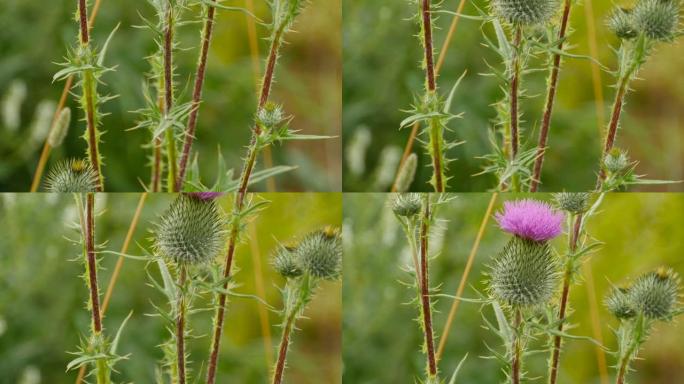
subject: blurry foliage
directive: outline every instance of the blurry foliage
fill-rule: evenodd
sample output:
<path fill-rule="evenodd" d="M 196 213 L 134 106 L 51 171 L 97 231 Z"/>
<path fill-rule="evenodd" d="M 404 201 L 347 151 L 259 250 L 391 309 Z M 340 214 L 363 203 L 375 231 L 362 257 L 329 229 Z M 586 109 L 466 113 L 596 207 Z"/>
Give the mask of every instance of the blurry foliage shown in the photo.
<path fill-rule="evenodd" d="M 68 226 L 78 220 L 72 196 L 51 194 L 5 194 L 0 197 L 0 223 L 6 229 L 0 239 L 0 383 L 17 384 L 23 374 L 41 378 L 29 383 L 74 383 L 76 371 L 65 373 L 66 364 L 74 357 L 66 353 L 76 349 L 80 336 L 88 329 L 90 317 L 85 305 L 87 292 L 82 280 L 83 265 L 79 248 L 63 238 L 75 234 Z M 257 195 L 272 202 L 255 222 L 251 235 L 256 244 L 240 243 L 236 255 L 236 293 L 256 294 L 253 251 L 260 257 L 267 302 L 276 308 L 283 308 L 278 288 L 284 281 L 270 266 L 271 253 L 279 241 L 286 241 L 327 225 L 340 226 L 341 196 L 334 194 L 279 194 Z M 115 382 L 153 383 L 154 366 L 163 355 L 157 344 L 168 337 L 161 320 L 144 315 L 155 312 L 149 301 L 159 302 L 163 300 L 159 291 L 149 286 L 144 262 L 129 259 L 125 262 L 104 321 L 106 330 L 113 333 L 129 312 L 134 311 L 121 339 L 119 352 L 130 355 L 129 359 L 118 364 L 119 374 L 114 375 Z M 341 367 L 341 283 L 325 283 L 307 309 L 291 348 L 285 378 L 289 383 L 340 383 Z M 269 313 L 272 347 L 265 351 L 256 300 L 231 298 L 229 302 L 217 378 L 217 382 L 264 383 L 270 376 L 271 367 L 267 359 L 274 359 L 280 334 L 277 313 Z M 107 250 L 119 252 L 139 198 L 138 194 L 98 194 L 95 202 L 101 213 L 96 219 L 96 241 L 106 243 Z M 189 365 L 196 374 L 202 368 L 202 379 L 207 371 L 203 365 L 209 354 L 212 312 L 201 312 L 189 318 L 194 331 L 201 338 L 188 340 L 190 357 Z M 152 225 L 172 200 L 173 195 L 149 195 L 128 253 L 142 255 L 139 245 L 148 246 Z M 117 257 L 110 254 L 103 254 L 101 263 L 100 290 L 103 295 Z M 230 209 L 230 198 L 223 197 L 223 209 Z M 196 301 L 196 308 L 206 307 L 206 302 Z"/>
<path fill-rule="evenodd" d="M 398 281 L 405 280 L 404 266 L 410 265 L 410 254 L 401 230 L 388 205 L 388 194 L 359 195 L 349 194 L 344 197 L 344 249 L 343 334 L 344 382 L 359 384 L 414 383 L 423 371 L 422 338 L 413 307 L 407 304 L 414 294 Z M 598 215 L 588 223 L 588 233 L 604 244 L 587 263 L 591 266 L 600 310 L 599 315 L 604 344 L 611 350 L 616 350 L 616 340 L 610 328 L 619 325 L 601 304 L 612 283 L 621 283 L 665 264 L 683 275 L 684 229 L 681 225 L 684 208 L 684 196 L 672 194 L 613 194 L 607 196 Z M 438 209 L 436 218 L 444 220 L 434 233 L 431 247 L 437 256 L 431 263 L 431 284 L 440 287 L 440 293 L 453 295 L 460 281 L 468 255 L 491 196 L 487 194 L 458 194 L 456 199 Z M 440 372 L 449 375 L 467 352 L 468 356 L 456 382 L 485 384 L 501 382 L 505 378 L 498 361 L 480 358 L 489 354 L 484 343 L 499 349 L 499 339 L 483 327 L 482 315 L 493 318 L 490 306 L 481 313 L 479 304 L 461 302 L 440 363 Z M 684 382 L 684 334 L 681 322 L 659 323 L 642 350 L 631 377 L 634 383 L 651 384 Z M 565 340 L 561 361 L 559 383 L 600 383 L 594 344 L 585 341 Z M 491 218 L 486 228 L 463 297 L 476 298 L 475 290 L 484 291 L 487 266 L 510 236 L 499 230 Z M 592 336 L 587 287 L 583 279 L 573 286 L 570 295 L 572 334 Z M 434 307 L 435 335 L 439 341 L 452 301 L 441 296 Z M 548 354 L 542 353 L 527 358 L 525 364 L 532 377 L 546 375 Z M 524 196 L 505 195 L 498 200 L 494 210 L 499 210 L 503 202 Z M 564 236 L 551 242 L 559 252 L 565 249 Z M 550 195 L 541 194 L 536 197 L 550 202 Z M 607 355 L 608 364 L 612 366 L 616 360 Z M 545 346 L 546 339 L 536 346 Z M 610 376 L 615 371 L 609 366 Z"/>
<path fill-rule="evenodd" d="M 77 25 L 73 18 L 76 8 L 76 0 L 55 0 L 48 5 L 34 1 L 0 0 L 0 52 L 2 56 L 0 67 L 0 98 L 5 98 L 14 81 L 24 82 L 26 99 L 20 105 L 20 125 L 14 129 L 0 122 L 0 191 L 28 191 L 46 132 L 34 132 L 31 122 L 38 104 L 44 99 L 56 104 L 64 83 L 52 83 L 52 76 L 60 69 L 55 63 L 62 62 L 68 45 L 72 45 L 77 35 Z M 122 23 L 108 50 L 107 63 L 118 68 L 103 76 L 102 92 L 120 96 L 104 106 L 103 137 L 101 151 L 105 159 L 104 173 L 108 191 L 142 191 L 140 182 L 149 183 L 151 168 L 147 166 L 149 150 L 141 147 L 149 141 L 149 133 L 144 130 L 126 131 L 136 125 L 136 110 L 144 106 L 142 87 L 144 76 L 150 69 L 146 59 L 155 49 L 153 33 L 132 27 L 143 23 L 140 14 L 153 19 L 153 10 L 149 4 L 138 0 L 103 0 L 92 32 L 93 40 L 100 47 L 113 27 Z M 253 72 L 245 15 L 239 12 L 218 11 L 214 37 L 210 51 L 203 99 L 193 153 L 198 153 L 203 174 L 210 181 L 215 177 L 219 147 L 229 166 L 239 172 L 244 149 L 248 143 L 256 105 L 256 78 L 262 76 Z M 272 100 L 286 105 L 288 115 L 295 116 L 292 126 L 303 133 L 339 136 L 341 116 L 341 58 L 340 35 L 341 11 L 340 0 L 314 2 L 307 7 L 295 27 L 296 33 L 289 35 L 276 75 Z M 341 138 L 319 142 L 298 142 L 273 148 L 274 164 L 298 165 L 298 170 L 276 178 L 277 190 L 339 190 L 341 182 Z M 189 101 L 199 48 L 201 23 L 194 23 L 179 28 L 177 37 L 181 48 L 175 55 L 178 92 L 184 94 L 183 101 Z M 48 169 L 57 159 L 85 156 L 85 142 L 79 138 L 86 126 L 72 96 L 67 103 L 75 113 L 65 144 L 52 153 Z M 267 45 L 265 28 L 257 26 L 261 68 Z M 267 22 L 268 10 L 265 0 L 255 0 L 255 14 Z M 199 13 L 194 6 L 190 16 L 197 20 Z M 244 7 L 244 0 L 229 4 Z"/>
<path fill-rule="evenodd" d="M 420 68 L 421 51 L 415 35 L 418 31 L 409 18 L 415 10 L 407 1 L 388 2 L 349 0 L 344 2 L 343 44 L 344 100 L 343 129 L 346 155 L 366 156 L 363 167 L 358 166 L 359 159 L 344 159 L 344 189 L 351 191 L 370 191 L 389 190 L 389 184 L 378 185 L 376 181 L 382 167 L 382 152 L 388 148 L 405 147 L 411 128 L 399 130 L 399 123 L 408 116 L 405 112 L 413 100 L 413 90 L 420 89 L 425 77 Z M 684 154 L 681 121 L 684 116 L 680 106 L 684 101 L 684 77 L 678 75 L 684 62 L 682 39 L 673 44 L 659 48 L 639 75 L 643 80 L 633 82 L 634 92 L 629 95 L 617 145 L 629 150 L 632 158 L 639 161 L 639 173 L 657 179 L 684 180 Z M 482 45 L 483 37 L 479 22 L 460 19 L 438 82 L 448 89 L 466 69 L 467 74 L 456 93 L 452 108 L 455 113 L 465 112 L 463 117 L 452 124 L 453 132 L 446 132 L 446 138 L 462 140 L 467 142 L 450 150 L 447 156 L 452 159 L 450 191 L 484 191 L 493 187 L 495 180 L 490 176 L 471 176 L 480 172 L 485 163 L 480 157 L 492 151 L 488 135 L 495 112 L 491 104 L 501 98 L 498 79 L 479 75 L 488 71 L 485 60 L 493 65 L 500 63 L 494 53 Z M 588 190 L 594 186 L 602 141 L 602 133 L 608 120 L 609 108 L 614 96 L 613 79 L 608 73 L 601 73 L 603 98 L 603 124 L 599 126 L 594 96 L 590 61 L 564 58 L 545 162 L 540 191 L 574 190 Z M 525 84 L 532 99 L 523 100 L 521 113 L 527 141 L 522 143 L 523 148 L 530 148 L 536 144 L 543 106 L 547 73 L 539 72 L 525 77 Z M 609 1 L 592 0 L 600 63 L 611 69 L 616 69 L 616 58 L 612 48 L 619 44 L 604 24 L 613 4 Z M 580 0 L 572 8 L 570 26 L 574 31 L 569 38 L 571 53 L 589 55 L 585 4 Z M 413 151 L 419 154 L 418 172 L 411 190 L 431 191 L 428 181 L 431 175 L 428 158 L 417 142 Z M 440 50 L 453 17 L 448 14 L 440 14 L 435 23 L 435 47 Z M 364 128 L 369 131 L 361 136 L 371 138 L 363 155 L 358 147 L 350 150 L 349 145 Z M 488 0 L 466 1 L 465 14 L 477 14 L 475 7 L 488 8 Z M 637 187 L 652 190 L 682 190 L 683 184 Z M 442 9 L 456 11 L 458 1 L 443 3 Z M 531 64 L 544 67 L 545 62 L 537 60 Z M 489 25 L 484 31 L 491 35 L 492 31 Z"/>

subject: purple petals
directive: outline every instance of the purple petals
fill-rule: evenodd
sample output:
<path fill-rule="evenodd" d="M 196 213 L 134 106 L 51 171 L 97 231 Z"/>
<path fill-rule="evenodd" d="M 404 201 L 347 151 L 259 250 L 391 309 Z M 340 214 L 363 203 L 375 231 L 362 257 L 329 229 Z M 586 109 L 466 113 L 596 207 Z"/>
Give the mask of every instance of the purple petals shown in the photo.
<path fill-rule="evenodd" d="M 544 242 L 556 237 L 562 233 L 562 222 L 564 218 L 564 214 L 553 209 L 550 205 L 543 202 L 530 199 L 505 202 L 503 211 L 496 214 L 495 217 L 501 229 L 521 238 L 533 240 L 539 242 Z"/>

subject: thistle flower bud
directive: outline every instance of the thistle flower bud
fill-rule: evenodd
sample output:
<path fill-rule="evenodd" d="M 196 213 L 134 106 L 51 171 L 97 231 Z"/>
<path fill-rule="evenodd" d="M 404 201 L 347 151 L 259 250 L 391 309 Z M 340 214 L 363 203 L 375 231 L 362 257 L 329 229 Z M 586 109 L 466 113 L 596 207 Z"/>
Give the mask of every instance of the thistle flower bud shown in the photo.
<path fill-rule="evenodd" d="M 295 278 L 301 276 L 303 273 L 302 269 L 297 259 L 296 250 L 296 246 L 284 245 L 280 245 L 277 249 L 273 257 L 272 264 L 275 270 L 281 275 L 286 278 Z"/>
<path fill-rule="evenodd" d="M 549 205 L 543 202 L 529 199 L 510 202 L 510 201 L 504 203 L 504 210 L 496 214 L 495 217 L 501 229 L 518 237 L 535 241 L 536 242 L 544 242 L 554 238 L 562 233 L 562 224 L 564 217 L 563 212 L 557 212 Z"/>
<path fill-rule="evenodd" d="M 491 278 L 490 285 L 491 292 L 496 299 L 514 306 L 532 306 L 544 304 L 552 298 L 558 285 L 558 262 L 552 254 L 549 244 L 545 242 L 538 242 L 513 236 L 495 260 L 490 274 Z"/>
<path fill-rule="evenodd" d="M 649 38 L 658 41 L 671 41 L 675 36 L 677 32 L 679 20 L 679 5 L 678 1 L 670 0 L 641 0 L 634 9 L 634 20 L 637 28 Z"/>
<path fill-rule="evenodd" d="M 679 290 L 679 277 L 674 271 L 664 268 L 660 268 L 659 270 L 641 275 L 635 282 L 630 290 L 629 296 L 636 309 L 640 312 L 647 318 L 651 319 L 666 320 L 672 315 L 678 300 Z"/>
<path fill-rule="evenodd" d="M 192 264 L 208 263 L 216 257 L 223 248 L 226 233 L 222 211 L 214 198 L 207 199 L 190 194 L 180 194 L 161 217 L 156 229 L 155 247 L 159 254 L 170 259 L 179 264 L 183 263 Z"/>
<path fill-rule="evenodd" d="M 257 124 L 267 130 L 271 130 L 277 128 L 285 119 L 283 111 L 281 106 L 272 102 L 267 102 L 263 107 L 259 109 L 256 116 L 256 120 Z"/>
<path fill-rule="evenodd" d="M 619 173 L 626 169 L 630 165 L 630 161 L 628 156 L 626 152 L 621 150 L 617 148 L 613 148 L 604 158 L 604 163 L 605 169 L 609 172 L 614 174 Z"/>
<path fill-rule="evenodd" d="M 628 288 L 619 287 L 615 287 L 605 299 L 604 303 L 607 309 L 618 319 L 629 319 L 636 316 L 636 310 L 630 298 Z"/>
<path fill-rule="evenodd" d="M 66 107 L 61 110 L 59 115 L 55 123 L 49 133 L 48 138 L 48 143 L 52 148 L 58 147 L 62 144 L 67 134 L 71 120 L 71 111 L 69 107 Z"/>
<path fill-rule="evenodd" d="M 556 206 L 560 209 L 566 211 L 570 213 L 577 214 L 584 213 L 589 208 L 589 204 L 591 196 L 591 193 L 580 193 L 562 192 L 553 194 Z"/>
<path fill-rule="evenodd" d="M 340 276 L 342 267 L 342 256 L 341 239 L 338 231 L 331 228 L 326 229 L 313 232 L 305 237 L 296 248 L 296 259 L 301 263 L 302 269 L 314 278 L 329 280 L 335 280 Z"/>
<path fill-rule="evenodd" d="M 48 191 L 56 193 L 65 193 L 92 192 L 96 191 L 97 185 L 97 175 L 90 163 L 85 160 L 79 159 L 71 159 L 57 163 L 47 175 L 45 184 Z"/>
<path fill-rule="evenodd" d="M 620 39 L 629 40 L 635 38 L 638 34 L 638 30 L 634 20 L 632 9 L 622 8 L 617 7 L 611 14 L 607 21 L 608 28 Z"/>
<path fill-rule="evenodd" d="M 422 205 L 420 195 L 416 193 L 403 193 L 397 195 L 391 205 L 391 209 L 396 215 L 406 217 L 411 217 L 419 213 Z"/>
<path fill-rule="evenodd" d="M 511 24 L 518 25 L 537 25 L 549 23 L 559 8 L 560 2 L 556 0 L 492 0 L 492 6 L 494 13 Z"/>
<path fill-rule="evenodd" d="M 396 190 L 399 192 L 405 192 L 409 190 L 410 186 L 414 180 L 417 166 L 417 156 L 415 153 L 411 153 L 406 159 L 399 172 L 396 183 Z"/>

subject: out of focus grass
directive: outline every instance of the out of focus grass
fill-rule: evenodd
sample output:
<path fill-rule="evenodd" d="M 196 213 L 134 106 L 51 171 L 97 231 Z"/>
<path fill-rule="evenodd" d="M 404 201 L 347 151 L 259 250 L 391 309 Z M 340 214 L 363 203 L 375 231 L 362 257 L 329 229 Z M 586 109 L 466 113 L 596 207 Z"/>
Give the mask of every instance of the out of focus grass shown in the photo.
<path fill-rule="evenodd" d="M 67 241 L 63 237 L 77 238 L 77 234 L 67 226 L 77 219 L 72 196 L 47 194 L 5 194 L 0 197 L 0 222 L 4 230 L 0 240 L 0 384 L 74 383 L 76 372 L 65 373 L 66 364 L 74 357 L 67 353 L 75 350 L 89 325 L 89 316 L 85 306 L 87 292 L 81 275 L 84 269 L 78 246 Z M 270 266 L 270 253 L 279 241 L 285 241 L 326 225 L 340 226 L 341 196 L 333 194 L 260 194 L 257 198 L 272 201 L 256 222 L 254 234 L 255 246 L 245 241 L 238 246 L 236 257 L 238 293 L 256 294 L 253 255 L 259 258 L 263 275 L 266 301 L 277 309 L 282 306 L 280 293 L 277 288 L 285 282 Z M 155 364 L 162 355 L 157 345 L 168 337 L 161 320 L 144 314 L 155 313 L 150 301 L 163 304 L 163 299 L 157 290 L 149 286 L 143 261 L 126 260 L 104 322 L 106 332 L 114 332 L 128 313 L 134 311 L 121 339 L 120 352 L 131 356 L 117 365 L 116 382 L 152 383 Z M 309 318 L 300 320 L 288 358 L 287 381 L 294 383 L 339 383 L 341 372 L 341 283 L 324 283 L 305 314 Z M 259 304 L 256 300 L 231 298 L 226 319 L 217 382 L 262 383 L 269 381 L 270 373 L 267 356 L 274 358 L 280 333 L 279 320 L 275 313 L 268 313 L 273 346 L 266 351 L 259 320 Z M 99 194 L 96 202 L 102 213 L 96 220 L 96 241 L 106 244 L 106 250 L 119 251 L 138 200 L 138 194 Z M 212 313 L 200 312 L 191 317 L 190 323 L 198 339 L 188 340 L 191 366 L 195 376 L 204 367 L 209 351 Z M 142 255 L 139 245 L 148 245 L 152 224 L 172 200 L 172 195 L 149 195 L 128 253 Z M 117 257 L 103 254 L 100 287 L 103 294 Z M 37 381 L 20 381 L 31 372 L 41 378 Z M 224 209 L 230 209 L 230 198 L 223 198 Z M 195 308 L 202 308 L 206 303 L 198 302 Z"/>
<path fill-rule="evenodd" d="M 415 306 L 406 304 L 416 295 L 399 281 L 408 281 L 409 275 L 401 269 L 411 262 L 403 233 L 387 204 L 388 195 L 378 194 L 362 196 L 349 194 L 344 197 L 344 219 L 345 269 L 343 295 L 344 316 L 343 329 L 344 382 L 360 384 L 411 383 L 424 372 L 425 362 L 421 349 L 422 341 Z M 613 194 L 606 197 L 599 215 L 587 224 L 589 233 L 604 244 L 592 257 L 590 263 L 599 304 L 610 287 L 610 282 L 620 283 L 665 264 L 683 275 L 684 229 L 681 225 L 684 209 L 684 194 Z M 491 196 L 487 194 L 459 194 L 456 199 L 438 209 L 437 217 L 444 220 L 431 243 L 438 256 L 431 262 L 431 285 L 452 296 L 456 291 L 470 250 Z M 457 382 L 464 383 L 493 384 L 505 380 L 497 361 L 480 358 L 489 354 L 485 345 L 500 347 L 498 338 L 484 329 L 479 304 L 461 302 L 440 365 L 444 377 L 450 375 L 464 355 L 468 356 Z M 644 384 L 684 383 L 684 333 L 680 322 L 659 323 L 642 350 L 629 382 Z M 594 345 L 588 341 L 564 341 L 559 383 L 600 383 Z M 476 290 L 484 292 L 487 266 L 510 236 L 498 229 L 492 218 L 487 226 L 463 297 L 476 298 Z M 570 295 L 572 334 L 592 336 L 587 287 L 584 278 L 572 290 Z M 618 325 L 600 303 L 600 326 L 605 344 L 611 351 L 617 348 L 610 328 Z M 546 377 L 548 354 L 542 353 L 525 360 L 531 377 Z M 435 306 L 435 336 L 441 335 L 451 303 L 451 299 L 439 298 Z M 502 202 L 520 197 L 513 195 L 500 195 L 495 208 L 500 209 Z M 566 239 L 554 240 L 553 245 L 562 251 Z M 491 309 L 487 308 L 483 313 L 493 320 Z M 543 194 L 536 198 L 547 200 L 551 197 Z M 608 362 L 611 366 L 616 361 L 608 355 Z M 609 367 L 612 383 L 614 371 Z"/>
<path fill-rule="evenodd" d="M 409 115 L 401 111 L 410 108 L 415 92 L 422 90 L 424 75 L 419 66 L 422 53 L 417 38 L 418 26 L 407 20 L 417 9 L 407 1 L 382 2 L 376 1 L 350 0 L 344 2 L 343 44 L 344 94 L 343 132 L 346 150 L 356 134 L 365 129 L 370 133 L 371 141 L 364 161 L 357 152 L 356 156 L 365 166 L 356 172 L 346 158 L 344 166 L 344 188 L 351 191 L 379 191 L 388 189 L 388 182 L 383 179 L 382 153 L 402 151 L 409 135 L 409 129 L 398 131 L 399 123 Z M 642 80 L 633 82 L 634 93 L 630 94 L 616 145 L 628 149 L 632 158 L 641 162 L 637 171 L 654 179 L 684 180 L 684 155 L 682 130 L 684 83 L 680 68 L 684 65 L 684 47 L 680 38 L 675 44 L 661 45 L 640 73 Z M 447 157 L 458 160 L 451 164 L 449 175 L 454 177 L 449 184 L 452 191 L 484 191 L 492 188 L 496 182 L 489 176 L 471 176 L 481 171 L 484 164 L 478 157 L 491 152 L 488 134 L 495 112 L 491 105 L 502 97 L 497 78 L 480 76 L 488 70 L 485 61 L 500 68 L 499 58 L 482 45 L 482 31 L 478 22 L 461 19 L 448 52 L 439 79 L 442 94 L 446 94 L 460 75 L 468 71 L 454 98 L 454 112 L 465 112 L 464 118 L 452 122 L 446 137 L 454 141 L 465 140 L 465 144 L 450 150 Z M 564 60 L 543 173 L 541 191 L 586 190 L 593 188 L 602 138 L 595 103 L 590 62 L 586 60 Z M 626 5 L 628 1 L 593 1 L 594 17 L 587 19 L 584 2 L 576 3 L 571 14 L 571 26 L 574 30 L 569 41 L 574 54 L 589 55 L 587 27 L 589 20 L 595 24 L 600 62 L 613 70 L 617 65 L 612 49 L 618 43 L 607 29 L 604 22 L 614 3 Z M 524 145 L 531 147 L 536 144 L 546 89 L 546 71 L 528 75 L 524 81 L 529 95 L 535 97 L 523 101 Z M 416 142 L 415 150 L 419 155 L 419 171 L 411 189 L 428 191 L 431 169 L 423 148 Z M 601 87 L 604 97 L 602 113 L 606 119 L 613 99 L 614 78 L 603 71 Z M 453 15 L 440 14 L 435 23 L 435 47 L 441 48 Z M 465 14 L 476 14 L 475 6 L 486 9 L 490 0 L 466 1 Z M 668 186 L 642 187 L 649 190 L 682 190 L 682 183 Z M 442 1 L 442 9 L 456 11 L 459 0 Z M 491 27 L 484 29 L 491 36 Z M 396 169 L 390 165 L 390 175 Z"/>
<path fill-rule="evenodd" d="M 77 1 L 57 0 L 48 2 L 0 0 L 0 25 L 3 31 L 0 35 L 0 97 L 4 96 L 13 81 L 23 81 L 27 88 L 26 99 L 21 108 L 21 125 L 17 131 L 11 131 L 0 123 L 0 191 L 28 191 L 38 158 L 43 135 L 31 140 L 31 121 L 37 104 L 43 99 L 57 102 L 64 83 L 51 83 L 53 74 L 61 68 L 54 63 L 63 61 L 67 46 L 74 45 L 78 28 L 73 18 Z M 103 0 L 92 33 L 94 42 L 100 46 L 114 27 L 122 23 L 108 50 L 107 64 L 118 68 L 102 77 L 106 85 L 100 87 L 102 94 L 118 94 L 118 98 L 104 105 L 102 111 L 111 114 L 103 119 L 104 141 L 101 150 L 105 160 L 104 172 L 108 191 L 141 191 L 141 182 L 149 183 L 151 169 L 145 166 L 150 151 L 141 147 L 149 142 L 149 131 L 126 131 L 136 125 L 137 115 L 131 112 L 144 107 L 142 90 L 143 76 L 150 70 L 146 57 L 154 52 L 153 34 L 145 30 L 132 27 L 143 23 L 139 15 L 154 20 L 153 8 L 144 0 Z M 292 127 L 308 134 L 339 136 L 341 116 L 341 59 L 340 34 L 341 12 L 340 0 L 312 2 L 304 11 L 295 27 L 298 32 L 288 35 L 277 71 L 272 100 L 283 104 L 287 113 L 294 116 Z M 219 11 L 210 54 L 194 152 L 198 153 L 202 172 L 206 179 L 214 181 L 219 147 L 229 166 L 238 174 L 249 136 L 256 104 L 256 83 L 261 74 L 254 74 L 250 53 L 246 17 L 243 13 Z M 273 149 L 274 165 L 298 165 L 298 170 L 277 178 L 277 190 L 306 190 L 333 191 L 341 189 L 341 138 L 331 140 L 290 143 Z M 180 49 L 175 56 L 178 90 L 189 101 L 198 53 L 201 23 L 194 23 L 178 28 Z M 67 157 L 85 156 L 85 141 L 79 137 L 84 129 L 81 113 L 72 97 L 67 104 L 75 113 L 65 145 L 52 153 L 52 162 Z M 266 27 L 257 26 L 260 67 L 268 47 Z M 254 0 L 256 15 L 265 21 L 270 22 L 265 0 Z M 195 21 L 199 16 L 198 7 L 192 7 L 188 15 Z M 245 0 L 225 2 L 229 5 L 244 6 Z"/>

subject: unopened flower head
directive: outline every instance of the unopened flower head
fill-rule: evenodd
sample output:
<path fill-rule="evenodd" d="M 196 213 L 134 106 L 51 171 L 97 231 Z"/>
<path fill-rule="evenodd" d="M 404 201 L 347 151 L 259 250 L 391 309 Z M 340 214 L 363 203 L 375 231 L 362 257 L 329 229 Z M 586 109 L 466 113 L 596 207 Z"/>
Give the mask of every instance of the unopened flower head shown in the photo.
<path fill-rule="evenodd" d="M 613 148 L 604 158 L 604 165 L 607 171 L 611 173 L 616 174 L 621 172 L 625 170 L 630 164 L 630 160 L 626 152 L 622 150 L 617 148 Z"/>
<path fill-rule="evenodd" d="M 522 307 L 541 305 L 548 302 L 553 296 L 558 285 L 558 264 L 547 242 L 542 243 L 513 236 L 496 258 L 492 267 L 490 275 L 490 289 L 493 296 L 498 300 L 513 306 Z"/>
<path fill-rule="evenodd" d="M 339 231 L 332 229 L 325 229 L 312 232 L 303 238 L 296 248 L 296 257 L 301 266 L 302 270 L 307 272 L 311 277 L 328 280 L 335 280 L 340 276 L 342 268 L 342 253 L 341 240 Z"/>
<path fill-rule="evenodd" d="M 222 211 L 215 199 L 207 199 L 191 194 L 180 194 L 161 217 L 156 229 L 156 249 L 159 254 L 172 260 L 177 263 L 196 264 L 210 262 L 220 253 L 224 246 L 226 233 Z"/>
<path fill-rule="evenodd" d="M 630 298 L 636 309 L 640 312 L 647 318 L 652 319 L 665 320 L 671 317 L 678 301 L 679 293 L 679 278 L 677 274 L 670 269 L 662 268 L 656 271 L 644 274 L 638 278 L 630 289 Z"/>
<path fill-rule="evenodd" d="M 578 214 L 583 213 L 589 208 L 589 204 L 591 197 L 591 193 L 581 192 L 577 193 L 571 192 L 562 192 L 553 194 L 556 206 L 560 209 L 574 214 Z"/>
<path fill-rule="evenodd" d="M 608 18 L 607 23 L 609 29 L 620 39 L 629 40 L 635 38 L 639 33 L 633 17 L 633 10 L 625 8 L 617 7 Z"/>
<path fill-rule="evenodd" d="M 60 162 L 51 169 L 46 179 L 46 187 L 48 191 L 58 193 L 95 192 L 97 187 L 97 175 L 90 163 L 82 159 L 71 159 Z"/>
<path fill-rule="evenodd" d="M 559 9 L 560 2 L 556 0 L 492 0 L 492 7 L 495 14 L 508 22 L 515 25 L 541 25 L 549 23 Z"/>
<path fill-rule="evenodd" d="M 420 195 L 416 193 L 401 193 L 396 195 L 395 199 L 391 202 L 391 208 L 394 213 L 399 216 L 408 217 L 412 217 L 416 215 L 420 212 L 422 206 L 421 201 Z"/>
<path fill-rule="evenodd" d="M 279 245 L 275 252 L 272 260 L 272 264 L 275 270 L 281 275 L 286 278 L 296 278 L 302 275 L 303 271 L 301 265 L 297 259 L 296 245 Z"/>
<path fill-rule="evenodd" d="M 530 199 L 509 202 L 505 202 L 503 211 L 496 214 L 495 217 L 501 229 L 523 239 L 527 239 L 539 242 L 544 242 L 554 238 L 562 233 L 562 224 L 564 217 L 564 213 L 555 211 L 550 205 L 543 202 Z"/>
<path fill-rule="evenodd" d="M 637 27 L 647 38 L 659 41 L 672 41 L 678 31 L 680 5 L 678 0 L 640 0 L 634 10 L 634 20 Z"/>
<path fill-rule="evenodd" d="M 615 317 L 622 320 L 625 319 L 630 319 L 636 316 L 636 310 L 630 298 L 629 292 L 629 288 L 621 287 L 614 287 L 604 301 L 605 306 Z"/>
<path fill-rule="evenodd" d="M 258 110 L 256 118 L 256 121 L 258 125 L 268 130 L 271 130 L 279 127 L 285 119 L 285 117 L 281 106 L 272 102 L 267 102 L 263 107 Z"/>

